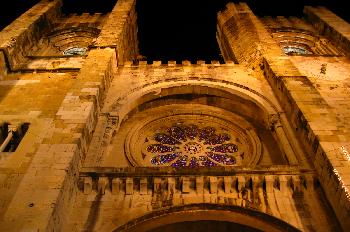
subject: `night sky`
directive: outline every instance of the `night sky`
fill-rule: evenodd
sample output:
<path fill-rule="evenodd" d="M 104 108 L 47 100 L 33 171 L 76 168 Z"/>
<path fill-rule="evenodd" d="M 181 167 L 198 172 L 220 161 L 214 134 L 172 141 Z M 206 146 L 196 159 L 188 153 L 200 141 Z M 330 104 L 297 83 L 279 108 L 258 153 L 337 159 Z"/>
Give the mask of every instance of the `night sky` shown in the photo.
<path fill-rule="evenodd" d="M 224 9 L 226 4 L 231 0 L 138 0 L 137 3 L 140 54 L 146 56 L 149 61 L 156 60 L 175 60 L 180 61 L 186 59 L 194 61 L 200 59 L 208 61 L 221 59 L 215 36 L 216 26 L 216 16 L 217 12 Z M 302 16 L 302 10 L 304 5 L 309 5 L 316 6 L 320 5 L 325 6 L 349 22 L 350 20 L 350 14 L 347 14 L 346 0 L 291 0 L 287 1 L 279 0 L 249 0 L 246 1 L 255 14 L 259 16 L 269 15 L 272 16 L 282 15 L 289 16 Z M 107 12 L 111 10 L 116 1 L 110 0 L 64 0 L 64 7 L 63 11 L 67 13 L 100 12 Z M 6 2 L 8 6 L 0 8 L 0 29 L 4 27 L 40 0 L 12 0 Z"/>

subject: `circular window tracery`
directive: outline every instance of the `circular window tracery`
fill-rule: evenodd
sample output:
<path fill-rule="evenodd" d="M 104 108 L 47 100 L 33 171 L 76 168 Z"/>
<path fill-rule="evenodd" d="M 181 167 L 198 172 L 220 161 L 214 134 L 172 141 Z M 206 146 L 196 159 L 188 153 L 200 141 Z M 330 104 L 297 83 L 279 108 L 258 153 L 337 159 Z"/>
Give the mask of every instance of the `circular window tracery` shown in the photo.
<path fill-rule="evenodd" d="M 173 126 L 168 128 L 164 128 L 164 132 L 160 133 L 155 133 L 154 137 L 154 141 L 150 141 L 146 142 L 147 146 L 146 152 L 152 157 L 151 160 L 152 165 L 169 165 L 173 167 L 183 167 L 187 166 L 192 167 L 204 166 L 206 167 L 226 165 L 233 165 L 237 164 L 237 160 L 244 158 L 244 154 L 239 154 L 239 146 L 231 140 L 231 136 L 226 133 L 217 133 L 216 128 L 209 126 L 201 128 L 194 124 L 190 125 Z"/>
<path fill-rule="evenodd" d="M 177 123 L 171 126 L 158 129 L 150 137 L 145 139 L 145 143 L 142 151 L 144 157 L 150 157 L 150 161 L 151 166 L 171 166 L 176 168 L 181 167 L 202 167 L 225 166 L 241 165 L 244 158 L 244 153 L 243 148 L 237 135 L 230 135 L 229 131 L 224 131 L 213 126 L 206 126 L 202 122 L 201 125 Z"/>
<path fill-rule="evenodd" d="M 261 146 L 260 141 L 251 125 L 246 121 L 237 115 L 208 106 L 195 105 L 199 109 L 192 109 L 191 113 L 186 113 L 191 109 L 186 105 L 182 105 L 175 111 L 167 111 L 172 106 L 166 106 L 145 111 L 138 115 L 138 119 L 124 125 L 123 128 L 128 131 L 125 137 L 116 138 L 115 146 L 119 146 L 118 141 L 124 140 L 123 146 L 126 156 L 131 165 L 135 166 L 152 167 L 161 167 L 168 166 L 176 168 L 187 167 L 237 166 L 242 166 L 255 165 L 259 160 L 261 156 Z M 208 111 L 204 114 L 204 110 Z"/>

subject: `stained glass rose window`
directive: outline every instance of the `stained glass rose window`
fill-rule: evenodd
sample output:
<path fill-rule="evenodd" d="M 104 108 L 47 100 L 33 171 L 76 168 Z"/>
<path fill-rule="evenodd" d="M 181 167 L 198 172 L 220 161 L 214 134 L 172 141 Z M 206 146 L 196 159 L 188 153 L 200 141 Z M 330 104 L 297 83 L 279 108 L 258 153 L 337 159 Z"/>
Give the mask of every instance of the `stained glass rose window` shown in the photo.
<path fill-rule="evenodd" d="M 146 142 L 145 156 L 150 157 L 150 163 L 154 166 L 162 166 L 183 167 L 187 166 L 192 167 L 197 167 L 202 166 L 207 167 L 227 165 L 239 165 L 244 157 L 244 153 L 240 153 L 239 150 L 238 143 L 232 140 L 229 134 L 221 132 L 219 133 L 215 128 L 210 126 L 201 128 L 196 125 L 177 125 L 169 127 L 163 129 L 163 132 L 159 132 L 155 133 L 152 140 Z"/>

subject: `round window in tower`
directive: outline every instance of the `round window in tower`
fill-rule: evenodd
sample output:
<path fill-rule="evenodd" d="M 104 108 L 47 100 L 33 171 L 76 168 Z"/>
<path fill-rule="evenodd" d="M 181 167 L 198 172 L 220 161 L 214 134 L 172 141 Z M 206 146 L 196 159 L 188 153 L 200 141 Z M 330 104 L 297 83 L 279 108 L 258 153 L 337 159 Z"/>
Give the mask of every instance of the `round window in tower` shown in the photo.
<path fill-rule="evenodd" d="M 68 56 L 75 55 L 85 55 L 87 51 L 87 48 L 83 47 L 70 47 L 63 51 L 63 54 Z"/>
<path fill-rule="evenodd" d="M 282 48 L 285 54 L 290 55 L 308 55 L 313 53 L 311 52 L 307 49 L 302 47 L 296 46 L 285 46 Z"/>

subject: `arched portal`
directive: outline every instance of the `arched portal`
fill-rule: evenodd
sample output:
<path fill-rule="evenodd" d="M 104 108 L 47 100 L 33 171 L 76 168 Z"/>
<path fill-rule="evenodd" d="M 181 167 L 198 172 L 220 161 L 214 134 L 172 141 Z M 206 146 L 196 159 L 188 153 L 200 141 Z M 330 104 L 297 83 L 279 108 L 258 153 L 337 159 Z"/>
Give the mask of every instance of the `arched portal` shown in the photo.
<path fill-rule="evenodd" d="M 193 227 L 199 229 L 201 228 L 207 231 L 214 225 L 218 226 L 215 231 L 231 231 L 231 229 L 239 229 L 239 231 L 253 232 L 258 231 L 266 231 L 273 232 L 286 231 L 295 232 L 300 230 L 281 220 L 267 214 L 236 206 L 230 206 L 210 204 L 193 204 L 191 205 L 172 207 L 168 209 L 158 210 L 138 218 L 134 219 L 123 225 L 115 229 L 114 232 L 124 231 L 131 232 L 152 231 L 156 232 L 161 231 L 169 231 L 173 232 L 180 231 L 189 231 L 188 228 Z M 207 228 L 203 227 L 208 224 Z"/>

